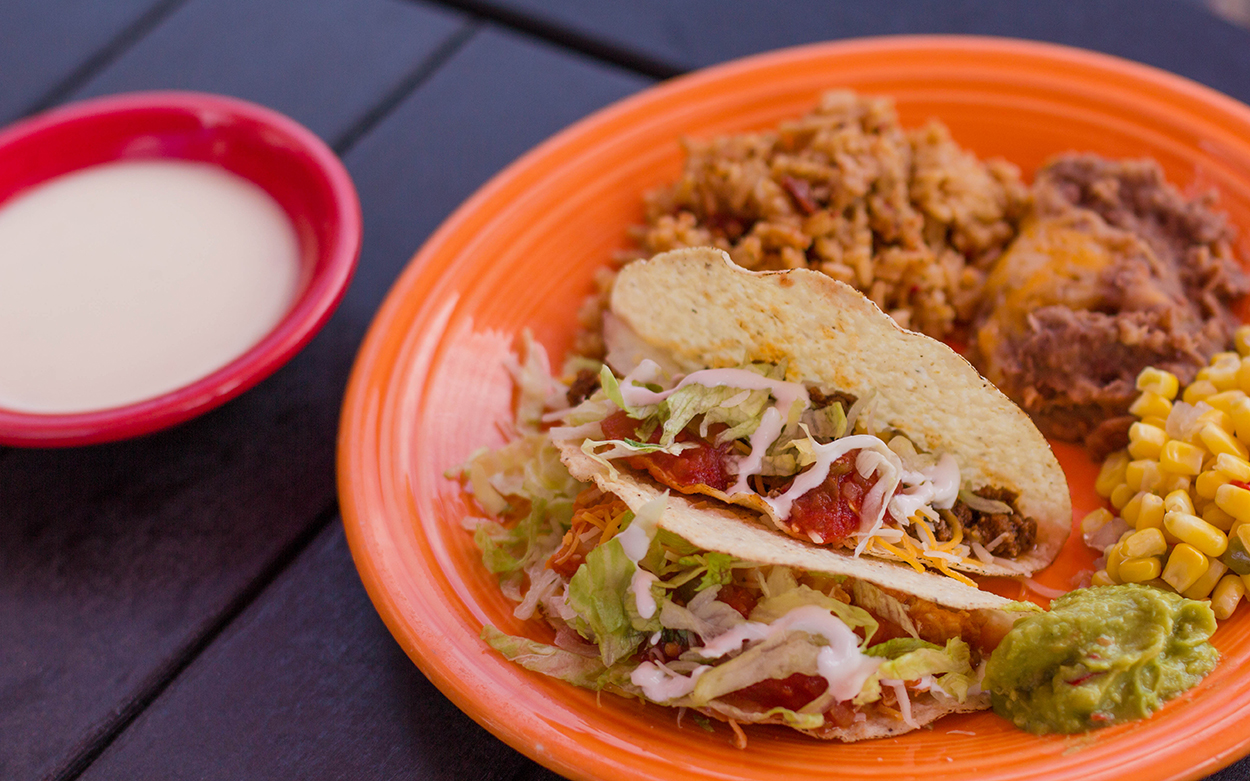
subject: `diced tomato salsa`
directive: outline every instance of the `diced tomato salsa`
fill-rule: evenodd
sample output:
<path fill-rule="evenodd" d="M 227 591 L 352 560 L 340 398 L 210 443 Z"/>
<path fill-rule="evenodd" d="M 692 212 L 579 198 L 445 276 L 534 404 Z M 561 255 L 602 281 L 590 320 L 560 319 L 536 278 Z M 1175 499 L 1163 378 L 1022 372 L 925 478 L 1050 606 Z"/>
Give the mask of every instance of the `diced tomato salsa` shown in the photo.
<path fill-rule="evenodd" d="M 876 479 L 862 477 L 854 467 L 858 451 L 851 451 L 834 462 L 825 482 L 796 499 L 785 522 L 795 535 L 810 538 L 816 534 L 824 545 L 839 545 L 860 527 L 863 499 Z M 702 485 L 724 492 L 735 482 L 730 471 L 730 444 L 715 445 L 686 430 L 678 434 L 677 441 L 696 445 L 676 455 L 664 453 L 647 453 L 623 459 L 632 468 L 645 471 L 661 483 L 682 491 Z M 605 439 L 638 441 L 637 430 L 641 422 L 620 411 L 601 421 Z M 659 442 L 660 430 L 657 426 L 646 441 L 653 444 Z"/>
<path fill-rule="evenodd" d="M 733 483 L 728 468 L 728 456 L 729 444 L 713 445 L 683 430 L 677 437 L 678 442 L 695 443 L 695 447 L 687 449 L 676 455 L 656 452 L 629 457 L 625 462 L 632 468 L 646 471 L 662 483 L 680 489 L 704 485 L 723 492 Z M 622 411 L 609 416 L 601 423 L 606 438 L 617 440 L 631 439 L 637 441 L 637 429 L 640 422 L 629 417 Z M 646 442 L 653 444 L 659 442 L 660 430 L 657 426 Z"/>
<path fill-rule="evenodd" d="M 853 451 L 844 455 L 832 464 L 825 482 L 794 500 L 787 523 L 794 533 L 810 538 L 814 534 L 820 538 L 822 544 L 833 545 L 839 544 L 859 528 L 863 498 L 872 485 L 860 475 L 854 466 L 858 451 Z"/>
<path fill-rule="evenodd" d="M 822 677 L 797 673 L 783 679 L 765 679 L 733 693 L 731 699 L 748 701 L 766 709 L 781 707 L 794 711 L 798 710 L 825 692 L 828 687 L 828 681 Z"/>

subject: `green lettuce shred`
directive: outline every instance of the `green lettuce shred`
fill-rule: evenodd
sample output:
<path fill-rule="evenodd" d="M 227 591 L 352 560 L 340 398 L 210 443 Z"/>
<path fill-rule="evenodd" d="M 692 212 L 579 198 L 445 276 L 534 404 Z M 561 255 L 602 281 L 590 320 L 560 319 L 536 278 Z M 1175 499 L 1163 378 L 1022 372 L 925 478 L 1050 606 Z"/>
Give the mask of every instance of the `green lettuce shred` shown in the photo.
<path fill-rule="evenodd" d="M 492 648 L 508 659 L 527 669 L 547 675 L 587 689 L 600 690 L 609 685 L 619 685 L 622 676 L 627 680 L 629 675 L 623 670 L 608 668 L 599 658 L 583 656 L 549 645 L 524 638 L 509 635 L 490 625 L 485 625 L 480 636 Z"/>
<path fill-rule="evenodd" d="M 950 696 L 961 702 L 965 700 L 968 692 L 975 680 L 975 674 L 970 665 L 970 648 L 961 638 L 952 638 L 942 647 L 926 643 L 924 647 L 919 647 L 888 659 L 879 666 L 875 674 L 867 680 L 860 694 L 853 700 L 856 705 L 872 702 L 881 697 L 881 680 L 913 681 L 927 675 L 934 677 L 937 684 Z"/>
<path fill-rule="evenodd" d="M 863 627 L 865 638 L 872 638 L 880 625 L 867 611 L 859 607 L 850 605 L 828 596 L 805 585 L 798 585 L 792 588 L 760 601 L 750 614 L 750 620 L 770 624 L 779 619 L 794 609 L 806 605 L 816 605 L 831 612 L 853 630 Z M 867 646 L 869 641 L 865 639 L 860 644 L 861 649 Z"/>
<path fill-rule="evenodd" d="M 610 666 L 632 654 L 643 638 L 643 633 L 635 628 L 626 601 L 633 603 L 634 597 L 630 590 L 635 564 L 627 557 L 619 540 L 614 539 L 597 547 L 588 554 L 584 563 L 573 576 L 568 586 L 567 603 L 578 615 L 571 624 L 585 639 L 598 644 L 603 665 Z M 632 612 L 637 615 L 636 606 Z"/>

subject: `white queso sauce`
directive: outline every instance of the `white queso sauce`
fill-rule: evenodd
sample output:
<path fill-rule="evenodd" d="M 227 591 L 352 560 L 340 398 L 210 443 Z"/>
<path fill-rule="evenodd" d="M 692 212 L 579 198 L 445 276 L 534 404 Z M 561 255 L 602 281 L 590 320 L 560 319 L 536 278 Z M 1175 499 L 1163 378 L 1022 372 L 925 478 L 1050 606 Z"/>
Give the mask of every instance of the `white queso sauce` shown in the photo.
<path fill-rule="evenodd" d="M 37 413 L 76 413 L 111 408 L 155 397 L 200 379 L 246 352 L 277 324 L 292 304 L 301 278 L 296 230 L 279 205 L 256 184 L 209 164 L 184 161 L 122 161 L 95 166 L 50 180 L 0 205 L 0 408 Z"/>

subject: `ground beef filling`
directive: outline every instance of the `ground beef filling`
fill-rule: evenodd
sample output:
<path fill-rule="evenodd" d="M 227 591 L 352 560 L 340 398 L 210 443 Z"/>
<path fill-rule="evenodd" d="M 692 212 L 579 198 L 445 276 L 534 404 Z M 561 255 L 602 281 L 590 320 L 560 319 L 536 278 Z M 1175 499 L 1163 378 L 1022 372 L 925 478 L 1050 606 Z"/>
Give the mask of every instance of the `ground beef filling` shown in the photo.
<path fill-rule="evenodd" d="M 599 373 L 589 369 L 580 369 L 566 394 L 566 399 L 570 407 L 574 407 L 580 404 L 592 395 L 600 386 Z"/>
<path fill-rule="evenodd" d="M 951 511 L 961 526 L 967 539 L 978 543 L 990 550 L 996 556 L 1013 559 L 1030 550 L 1036 542 L 1037 524 L 1035 519 L 1025 516 L 1015 508 L 1016 494 L 1002 489 L 982 489 L 979 495 L 985 498 L 1003 502 L 1011 508 L 1011 513 L 990 513 L 973 510 L 962 501 L 957 501 Z M 952 539 L 953 531 L 944 522 L 940 529 L 935 529 L 935 535 L 942 541 Z"/>
<path fill-rule="evenodd" d="M 1079 441 L 1104 452 L 1123 445 L 1127 434 L 1122 419 L 1136 394 L 1135 378 L 1147 365 L 1169 370 L 1186 384 L 1216 351 L 1225 349 L 1238 322 L 1232 308 L 1250 289 L 1250 281 L 1232 254 L 1232 233 L 1223 216 L 1211 210 L 1211 198 L 1185 199 L 1164 180 L 1160 167 L 1152 161 L 1110 161 L 1095 156 L 1071 154 L 1057 158 L 1039 171 L 1033 190 L 1036 208 L 1011 246 L 996 263 L 985 286 L 986 298 L 971 356 L 984 375 L 1024 408 L 1047 436 Z"/>

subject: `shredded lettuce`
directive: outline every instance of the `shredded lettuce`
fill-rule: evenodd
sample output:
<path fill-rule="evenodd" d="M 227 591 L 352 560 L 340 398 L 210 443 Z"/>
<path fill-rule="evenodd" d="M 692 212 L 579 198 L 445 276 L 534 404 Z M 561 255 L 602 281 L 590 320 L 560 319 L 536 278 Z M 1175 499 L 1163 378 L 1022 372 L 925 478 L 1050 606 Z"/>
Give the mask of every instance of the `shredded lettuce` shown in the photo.
<path fill-rule="evenodd" d="M 684 607 L 666 598 L 662 602 L 659 614 L 660 623 L 665 629 L 692 632 L 707 641 L 745 621 L 739 612 L 725 603 L 713 599 L 700 602 L 697 598 Z"/>
<path fill-rule="evenodd" d="M 879 616 L 897 625 L 915 639 L 919 637 L 919 633 L 905 605 L 901 602 L 873 584 L 863 581 L 855 581 L 852 587 L 854 601 Z"/>
<path fill-rule="evenodd" d="M 634 627 L 630 612 L 625 605 L 628 599 L 636 617 L 637 613 L 633 595 L 630 590 L 635 564 L 627 557 L 619 539 L 615 539 L 598 546 L 587 555 L 585 562 L 572 577 L 568 588 L 567 603 L 578 614 L 572 625 L 585 639 L 598 644 L 603 664 L 610 666 L 632 654 L 643 639 L 643 633 Z"/>
<path fill-rule="evenodd" d="M 542 500 L 551 503 L 573 499 L 584 486 L 570 476 L 550 438 L 539 434 L 527 434 L 496 449 L 481 449 L 473 453 L 458 471 L 460 476 L 467 480 L 474 497 L 486 512 L 492 515 L 505 515 L 513 508 L 508 497 L 520 497 L 531 501 Z"/>
<path fill-rule="evenodd" d="M 865 654 L 889 659 L 895 659 L 911 652 L 922 649 L 934 649 L 941 650 L 941 646 L 916 638 L 893 638 L 893 639 L 871 646 L 864 651 Z"/>
<path fill-rule="evenodd" d="M 732 581 L 732 569 L 738 561 L 735 557 L 726 554 L 711 552 L 685 556 L 678 559 L 677 564 L 681 566 L 694 568 L 696 571 L 682 581 L 685 582 L 697 575 L 702 575 L 699 583 L 695 588 L 697 593 L 713 586 L 725 585 Z"/>
<path fill-rule="evenodd" d="M 698 415 L 711 415 L 711 422 L 726 422 L 729 409 L 739 410 L 738 426 L 747 429 L 729 439 L 748 436 L 757 427 L 767 406 L 769 394 L 766 390 L 747 392 L 728 386 L 707 387 L 697 384 L 691 384 L 677 390 L 660 404 L 657 413 L 663 422 L 660 443 L 664 445 L 672 444 L 680 432 Z M 745 400 L 730 408 L 723 407 L 724 403 L 745 396 Z M 758 415 L 752 414 L 754 406 L 759 408 Z"/>
<path fill-rule="evenodd" d="M 771 624 L 795 608 L 805 605 L 815 605 L 827 609 L 853 630 L 862 627 L 866 638 L 871 638 L 880 625 L 865 609 L 850 605 L 828 596 L 805 585 L 798 586 L 761 600 L 751 612 L 750 620 L 762 623 Z M 864 639 L 861 643 L 861 650 L 869 642 Z"/>
<path fill-rule="evenodd" d="M 533 561 L 549 556 L 556 548 L 568 523 L 565 511 L 571 517 L 571 508 L 559 507 L 557 513 L 550 512 L 546 502 L 538 500 L 533 503 L 530 514 L 510 528 L 497 523 L 485 522 L 478 525 L 474 532 L 474 541 L 482 552 L 484 565 L 494 574 L 504 574 L 520 571 Z"/>
<path fill-rule="evenodd" d="M 841 437 L 847 432 L 847 420 L 842 404 L 835 402 L 822 408 L 806 410 L 801 419 L 810 432 L 810 436 L 824 440 L 833 440 Z"/>
<path fill-rule="evenodd" d="M 939 686 L 946 694 L 962 702 L 975 679 L 975 674 L 970 665 L 970 648 L 960 637 L 948 640 L 944 648 L 928 644 L 884 661 L 854 700 L 857 705 L 878 700 L 881 694 L 881 681 L 915 681 L 927 676 L 935 677 Z"/>
<path fill-rule="evenodd" d="M 740 654 L 704 672 L 699 678 L 690 696 L 691 703 L 699 708 L 717 698 L 767 679 L 783 679 L 797 673 L 812 675 L 817 674 L 817 656 L 820 649 L 806 632 L 785 632 L 750 646 Z"/>
<path fill-rule="evenodd" d="M 770 721 L 774 716 L 781 716 L 786 725 L 799 730 L 815 730 L 821 728 L 824 724 L 824 716 L 819 713 L 800 713 L 781 707 L 776 707 L 763 712 L 750 712 L 719 702 L 713 702 L 708 705 L 712 710 L 738 722 L 745 723 L 758 723 Z"/>
<path fill-rule="evenodd" d="M 655 414 L 657 407 L 653 405 L 638 407 L 633 407 L 626 404 L 620 388 L 620 384 L 608 365 L 604 364 L 600 371 L 600 384 L 603 392 L 619 409 L 623 410 L 632 418 L 641 420 L 650 417 Z"/>
<path fill-rule="evenodd" d="M 568 389 L 552 376 L 549 359 L 545 348 L 534 339 L 530 331 L 526 329 L 521 334 L 523 362 L 513 358 L 505 364 L 513 379 L 518 391 L 517 409 L 515 419 L 516 428 L 523 433 L 536 433 L 540 428 L 543 414 L 546 409 L 564 407 L 568 402 L 563 398 Z"/>
<path fill-rule="evenodd" d="M 600 690 L 609 685 L 618 685 L 622 677 L 628 680 L 628 671 L 607 667 L 599 658 L 584 656 L 525 638 L 508 635 L 488 624 L 483 628 L 481 637 L 490 647 L 499 652 L 506 658 L 530 670 L 550 676 L 587 689 Z"/>

